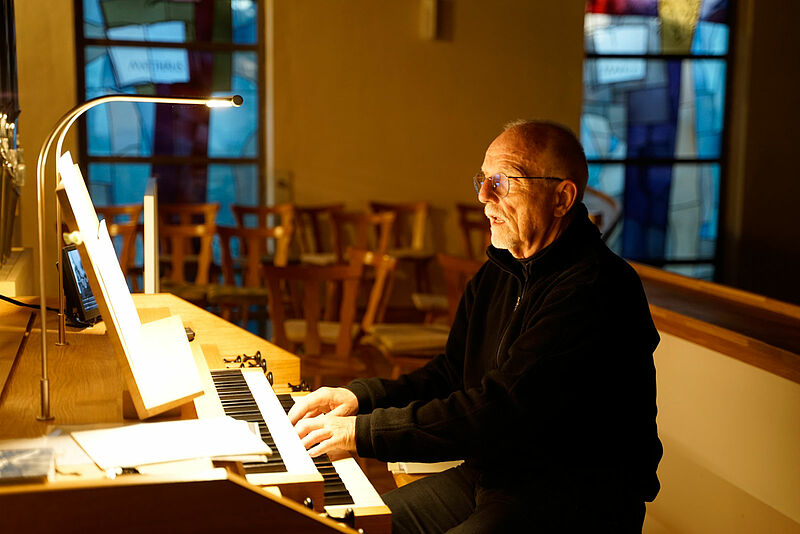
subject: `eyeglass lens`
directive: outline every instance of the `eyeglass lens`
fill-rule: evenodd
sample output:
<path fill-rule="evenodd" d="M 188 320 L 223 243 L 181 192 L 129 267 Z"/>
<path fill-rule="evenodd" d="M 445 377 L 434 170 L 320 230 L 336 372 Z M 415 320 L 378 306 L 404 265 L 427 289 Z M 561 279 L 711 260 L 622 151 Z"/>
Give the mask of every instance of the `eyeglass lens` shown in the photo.
<path fill-rule="evenodd" d="M 477 194 L 479 194 L 484 181 L 490 180 L 490 185 L 494 193 L 495 194 L 500 197 L 504 197 L 508 192 L 508 179 L 506 175 L 501 172 L 490 177 L 486 177 L 481 173 L 479 173 L 473 177 L 473 184 Z"/>

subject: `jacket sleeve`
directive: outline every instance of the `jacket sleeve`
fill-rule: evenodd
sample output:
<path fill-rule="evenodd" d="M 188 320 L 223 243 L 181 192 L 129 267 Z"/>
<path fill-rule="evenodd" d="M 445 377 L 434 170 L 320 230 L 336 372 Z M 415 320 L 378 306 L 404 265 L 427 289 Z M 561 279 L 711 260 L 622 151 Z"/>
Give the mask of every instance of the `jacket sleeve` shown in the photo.
<path fill-rule="evenodd" d="M 441 398 L 462 387 L 463 379 L 463 362 L 465 350 L 464 344 L 469 312 L 472 307 L 474 297 L 473 280 L 467 287 L 461 299 L 445 348 L 445 352 L 432 359 L 424 366 L 395 380 L 381 378 L 357 379 L 346 386 L 358 397 L 360 414 L 368 414 L 377 408 L 404 407 L 413 401 L 426 401 L 436 398 Z"/>
<path fill-rule="evenodd" d="M 609 304 L 598 302 L 598 293 L 587 283 L 564 283 L 547 295 L 541 305 L 527 318 L 518 336 L 504 353 L 498 367 L 486 373 L 479 387 L 450 390 L 447 395 L 413 401 L 405 407 L 375 407 L 371 414 L 358 415 L 356 430 L 357 451 L 361 456 L 373 456 L 385 461 L 437 461 L 460 458 L 474 458 L 525 450 L 527 441 L 533 440 L 530 445 L 556 450 L 574 436 L 581 436 L 594 431 L 581 422 L 598 420 L 597 413 L 615 408 L 607 405 L 618 395 L 614 388 L 628 379 L 618 375 L 621 364 L 593 360 L 593 355 L 610 345 L 603 335 L 603 328 L 612 321 L 626 321 L 616 310 L 607 309 Z M 622 355 L 628 352 L 628 347 L 618 345 L 617 350 Z"/>

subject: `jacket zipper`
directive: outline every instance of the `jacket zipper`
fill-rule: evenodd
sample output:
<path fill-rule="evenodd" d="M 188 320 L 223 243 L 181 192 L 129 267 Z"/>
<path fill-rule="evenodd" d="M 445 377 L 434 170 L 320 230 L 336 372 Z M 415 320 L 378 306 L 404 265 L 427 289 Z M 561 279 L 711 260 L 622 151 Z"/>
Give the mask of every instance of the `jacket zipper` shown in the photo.
<path fill-rule="evenodd" d="M 504 341 L 512 322 L 510 319 L 502 334 L 497 348 L 496 355 L 496 362 L 498 369 L 500 366 L 500 361 L 499 363 L 501 349 L 503 346 Z M 511 318 L 512 320 L 518 308 L 521 301 L 521 297 L 524 295 L 525 285 L 526 281 L 523 282 L 515 303 Z"/>

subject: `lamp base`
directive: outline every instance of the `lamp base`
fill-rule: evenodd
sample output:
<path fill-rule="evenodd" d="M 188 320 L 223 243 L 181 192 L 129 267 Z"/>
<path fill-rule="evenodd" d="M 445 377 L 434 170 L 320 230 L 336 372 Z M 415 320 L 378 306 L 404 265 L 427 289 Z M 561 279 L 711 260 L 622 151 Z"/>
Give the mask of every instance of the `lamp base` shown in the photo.
<path fill-rule="evenodd" d="M 40 379 L 41 403 L 41 408 L 40 415 L 38 415 L 36 419 L 40 421 L 49 421 L 54 419 L 54 417 L 50 411 L 49 384 L 49 380 L 45 378 Z"/>

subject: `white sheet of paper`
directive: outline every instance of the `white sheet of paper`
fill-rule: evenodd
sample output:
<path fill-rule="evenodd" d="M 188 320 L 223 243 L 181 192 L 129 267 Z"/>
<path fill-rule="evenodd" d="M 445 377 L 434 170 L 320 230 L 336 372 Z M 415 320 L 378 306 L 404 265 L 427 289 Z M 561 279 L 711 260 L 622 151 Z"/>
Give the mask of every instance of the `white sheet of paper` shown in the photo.
<path fill-rule="evenodd" d="M 197 458 L 211 458 L 219 456 L 262 454 L 271 454 L 269 447 L 260 439 L 252 434 L 244 421 L 238 421 L 229 417 L 138 424 L 108 429 L 73 432 L 72 436 L 101 469 L 136 466 Z"/>

